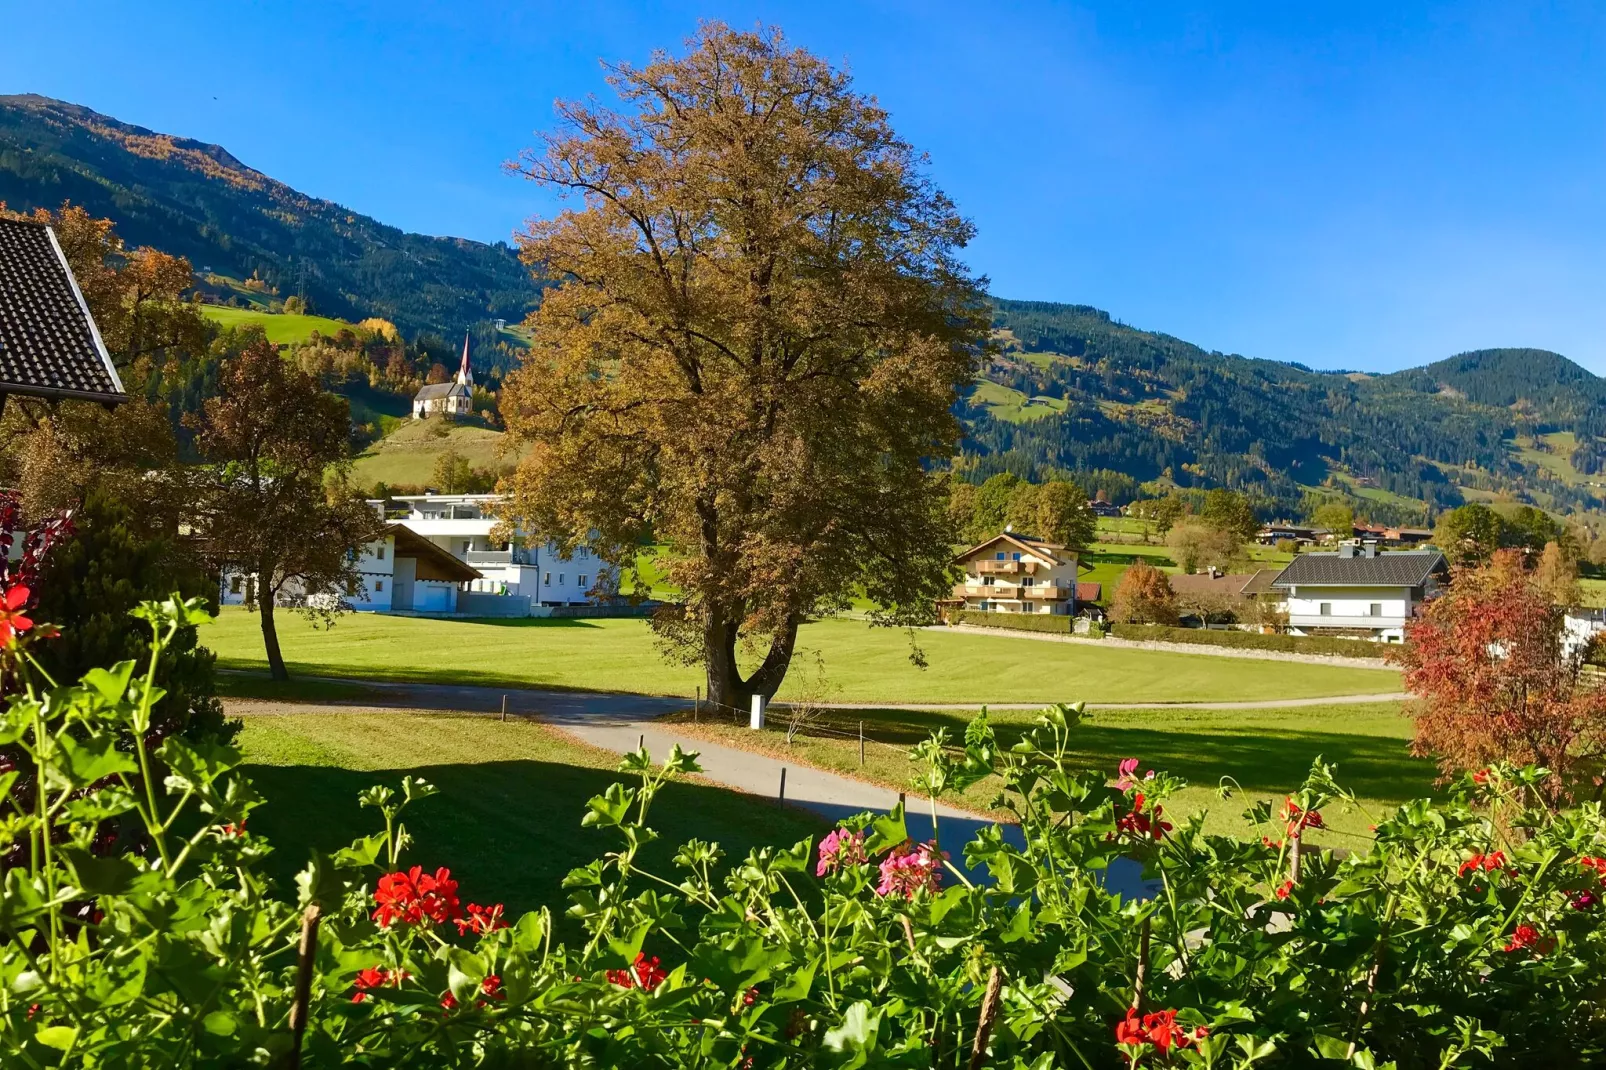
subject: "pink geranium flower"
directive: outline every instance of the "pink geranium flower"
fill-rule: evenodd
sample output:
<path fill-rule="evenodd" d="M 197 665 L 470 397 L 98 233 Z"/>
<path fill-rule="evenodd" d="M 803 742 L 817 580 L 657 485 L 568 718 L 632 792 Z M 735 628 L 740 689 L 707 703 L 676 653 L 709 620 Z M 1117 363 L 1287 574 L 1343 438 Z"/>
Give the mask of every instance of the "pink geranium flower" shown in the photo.
<path fill-rule="evenodd" d="M 949 857 L 947 852 L 938 852 L 932 843 L 913 844 L 907 841 L 887 856 L 880 864 L 880 882 L 876 890 L 877 895 L 884 897 L 895 895 L 910 899 L 922 888 L 935 892 L 940 888 L 943 862 Z"/>
<path fill-rule="evenodd" d="M 818 850 L 817 876 L 822 877 L 845 866 L 861 864 L 868 860 L 864 845 L 864 833 L 843 829 L 837 829 L 828 834 L 820 843 Z"/>

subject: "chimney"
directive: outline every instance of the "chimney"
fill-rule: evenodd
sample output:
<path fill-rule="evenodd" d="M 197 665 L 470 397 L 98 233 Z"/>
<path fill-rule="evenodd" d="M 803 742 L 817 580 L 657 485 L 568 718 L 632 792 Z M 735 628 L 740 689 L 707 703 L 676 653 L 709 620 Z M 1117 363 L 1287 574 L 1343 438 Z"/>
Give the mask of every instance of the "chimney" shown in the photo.
<path fill-rule="evenodd" d="M 1378 540 L 1373 539 L 1366 539 L 1362 545 L 1362 556 L 1369 559 L 1377 557 Z"/>
<path fill-rule="evenodd" d="M 1351 559 L 1355 557 L 1357 548 L 1356 544 L 1354 540 L 1345 540 L 1339 544 L 1338 554 L 1341 559 Z"/>

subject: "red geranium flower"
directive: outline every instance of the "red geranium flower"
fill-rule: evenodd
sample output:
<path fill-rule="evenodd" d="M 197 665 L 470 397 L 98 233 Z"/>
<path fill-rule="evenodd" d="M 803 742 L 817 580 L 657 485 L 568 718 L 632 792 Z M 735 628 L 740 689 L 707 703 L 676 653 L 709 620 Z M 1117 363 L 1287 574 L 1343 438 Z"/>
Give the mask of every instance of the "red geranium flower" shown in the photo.
<path fill-rule="evenodd" d="M 1324 819 L 1318 810 L 1304 810 L 1289 796 L 1281 815 L 1287 823 L 1286 834 L 1291 837 L 1298 837 L 1304 828 L 1325 828 Z"/>
<path fill-rule="evenodd" d="M 1517 926 L 1504 949 L 1507 953 L 1518 951 L 1530 951 L 1534 954 L 1541 956 L 1553 950 L 1556 942 L 1552 936 L 1541 936 L 1537 929 L 1531 925 L 1525 923 Z"/>
<path fill-rule="evenodd" d="M 1277 888 L 1274 894 L 1277 899 L 1282 900 L 1286 900 L 1292 893 L 1295 886 L 1293 880 L 1284 880 L 1282 885 Z"/>
<path fill-rule="evenodd" d="M 481 934 L 509 927 L 503 917 L 504 905 L 499 903 L 489 907 L 485 907 L 470 903 L 467 908 L 468 919 L 459 918 L 453 919 L 459 931 L 459 935 L 463 935 L 470 931 Z"/>
<path fill-rule="evenodd" d="M 655 956 L 649 959 L 644 953 L 639 953 L 630 968 L 605 971 L 606 979 L 610 982 L 625 988 L 639 987 L 645 991 L 650 992 L 667 977 L 667 972 L 661 968 L 659 958 Z"/>
<path fill-rule="evenodd" d="M 21 612 L 31 597 L 31 591 L 27 586 L 18 584 L 7 588 L 0 598 L 0 645 L 10 645 L 15 638 L 33 627 L 34 622 Z"/>
<path fill-rule="evenodd" d="M 1490 779 L 1491 771 L 1488 767 L 1474 773 L 1472 778 L 1475 784 L 1480 785 L 1486 785 Z"/>
<path fill-rule="evenodd" d="M 1132 1007 L 1127 1013 L 1125 1019 L 1116 1025 L 1116 1045 L 1153 1046 L 1162 1054 L 1168 1053 L 1173 1047 L 1184 1048 L 1207 1036 L 1210 1031 L 1205 1027 L 1199 1027 L 1191 1031 L 1176 1024 L 1176 1010 L 1166 1010 L 1140 1016 L 1138 1010 Z"/>
<path fill-rule="evenodd" d="M 1461 864 L 1458 872 L 1460 877 L 1465 877 L 1470 873 L 1474 873 L 1480 870 L 1485 871 L 1503 871 L 1506 867 L 1506 860 L 1503 851 L 1497 851 L 1486 854 L 1475 854 Z"/>
<path fill-rule="evenodd" d="M 1581 867 L 1595 871 L 1598 876 L 1606 879 L 1606 858 L 1590 856 L 1586 856 L 1579 859 Z"/>
<path fill-rule="evenodd" d="M 1146 800 L 1144 793 L 1138 792 L 1133 797 L 1133 805 L 1131 811 L 1116 818 L 1117 831 L 1142 838 L 1151 837 L 1155 840 L 1161 839 L 1173 828 L 1172 824 L 1163 820 L 1163 807 L 1156 803 L 1147 814 L 1144 811 Z"/>
<path fill-rule="evenodd" d="M 389 985 L 399 985 L 411 976 L 404 970 L 391 971 L 381 965 L 360 970 L 354 981 L 354 986 L 357 990 L 352 997 L 352 1003 L 360 1003 L 368 1000 L 367 991 Z"/>
<path fill-rule="evenodd" d="M 422 925 L 427 921 L 439 924 L 462 917 L 462 912 L 457 894 L 457 882 L 451 880 L 447 868 L 441 867 L 433 874 L 425 874 L 418 865 L 407 871 L 388 874 L 380 878 L 374 897 L 377 906 L 371 917 L 382 927 L 388 928 L 399 921 L 407 924 Z"/>

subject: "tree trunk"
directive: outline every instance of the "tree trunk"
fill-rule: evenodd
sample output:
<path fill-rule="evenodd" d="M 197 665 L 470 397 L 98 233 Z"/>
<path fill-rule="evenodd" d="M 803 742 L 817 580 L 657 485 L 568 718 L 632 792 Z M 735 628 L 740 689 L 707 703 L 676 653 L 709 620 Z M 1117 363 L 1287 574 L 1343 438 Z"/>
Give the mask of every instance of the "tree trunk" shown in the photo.
<path fill-rule="evenodd" d="M 285 681 L 290 679 L 286 668 L 278 640 L 274 618 L 274 594 L 266 591 L 265 596 L 259 595 L 259 616 L 271 678 L 275 680 Z"/>
<path fill-rule="evenodd" d="M 749 711 L 753 695 L 760 694 L 768 700 L 778 691 L 784 679 L 794 652 L 798 625 L 797 618 L 791 618 L 784 629 L 772 639 L 771 646 L 760 666 L 744 681 L 737 664 L 738 626 L 716 611 L 711 611 L 705 622 L 704 632 L 707 685 L 710 699 L 728 713 Z"/>

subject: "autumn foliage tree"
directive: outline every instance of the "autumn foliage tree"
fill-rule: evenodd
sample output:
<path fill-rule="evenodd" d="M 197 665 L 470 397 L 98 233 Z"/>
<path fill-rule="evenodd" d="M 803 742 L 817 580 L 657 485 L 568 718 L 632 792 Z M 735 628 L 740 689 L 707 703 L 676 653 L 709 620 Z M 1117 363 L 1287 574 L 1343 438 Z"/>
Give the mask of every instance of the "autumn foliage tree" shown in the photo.
<path fill-rule="evenodd" d="M 1407 625 L 1405 644 L 1390 654 L 1403 669 L 1405 686 L 1416 696 L 1413 753 L 1436 758 L 1445 775 L 1479 769 L 1497 760 L 1539 764 L 1550 770 L 1553 793 L 1559 797 L 1582 778 L 1597 773 L 1606 750 L 1606 692 L 1583 683 L 1577 658 L 1564 656 L 1562 612 L 1524 564 L 1518 550 L 1497 551 L 1486 566 L 1458 568 L 1446 595 L 1428 604 L 1423 616 Z"/>
<path fill-rule="evenodd" d="M 1112 597 L 1110 615 L 1116 622 L 1174 625 L 1178 622 L 1176 596 L 1165 573 L 1154 567 L 1136 562 L 1122 573 Z"/>
<path fill-rule="evenodd" d="M 289 679 L 276 632 L 275 608 L 282 602 L 293 603 L 310 613 L 329 612 L 332 599 L 355 595 L 361 583 L 353 553 L 381 533 L 383 524 L 377 513 L 345 485 L 343 477 L 349 466 L 349 417 L 346 399 L 322 391 L 315 380 L 279 355 L 276 348 L 260 336 L 222 369 L 218 396 L 207 400 L 203 413 L 193 421 L 203 464 L 191 470 L 188 481 L 192 503 L 192 523 L 205 544 L 213 567 L 243 574 L 246 605 L 258 610 L 268 663 L 273 679 Z M 326 474 L 333 474 L 332 489 L 326 491 Z"/>
<path fill-rule="evenodd" d="M 522 256 L 552 284 L 531 319 L 532 346 L 502 396 L 508 429 L 529 448 L 512 481 L 514 513 L 568 549 L 587 542 L 606 558 L 634 561 L 633 546 L 649 533 L 668 544 L 669 580 L 686 593 L 683 605 L 656 618 L 655 627 L 672 651 L 705 666 L 711 699 L 738 707 L 781 686 L 804 617 L 845 605 L 860 590 L 877 606 L 876 621 L 900 624 L 927 621 L 950 584 L 945 485 L 927 462 L 952 455 L 960 430 L 950 408 L 972 376 L 991 321 L 982 289 L 957 258 L 973 229 L 925 176 L 921 157 L 892 131 L 884 109 L 852 88 L 849 76 L 788 43 L 778 31 L 741 32 L 705 23 L 683 56 L 609 68 L 620 111 L 589 101 L 560 103 L 561 128 L 514 165 L 521 175 L 580 201 L 521 236 Z M 745 675 L 736 662 L 740 647 L 751 648 L 756 667 Z"/>

